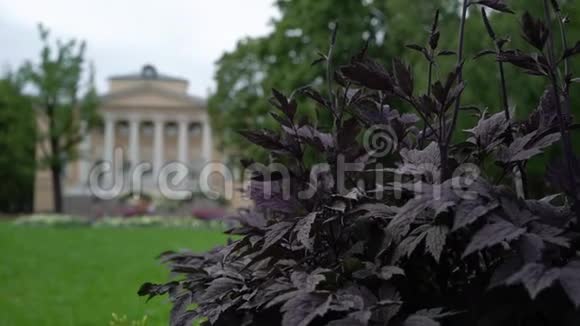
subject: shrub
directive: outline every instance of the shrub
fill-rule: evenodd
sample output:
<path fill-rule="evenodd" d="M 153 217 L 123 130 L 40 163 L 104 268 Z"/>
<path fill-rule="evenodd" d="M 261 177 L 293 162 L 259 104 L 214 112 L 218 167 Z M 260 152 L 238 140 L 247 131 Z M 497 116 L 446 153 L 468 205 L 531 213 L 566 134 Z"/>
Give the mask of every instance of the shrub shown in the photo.
<path fill-rule="evenodd" d="M 151 297 L 167 293 L 172 300 L 171 325 L 184 325 L 203 317 L 203 325 L 493 325 L 578 325 L 580 321 L 580 285 L 578 163 L 571 150 L 572 113 L 568 105 L 573 78 L 568 61 L 580 51 L 580 42 L 556 55 L 552 29 L 551 10 L 563 17 L 555 0 L 546 5 L 546 22 L 527 14 L 522 15 L 523 37 L 533 46 L 533 52 L 506 49 L 507 39 L 497 38 L 486 16 L 485 7 L 508 13 L 512 10 L 501 0 L 464 2 L 460 30 L 462 36 L 468 7 L 480 4 L 484 21 L 495 48 L 478 55 L 495 55 L 498 61 L 499 81 L 504 106 L 497 114 L 462 104 L 460 96 L 466 85 L 461 74 L 465 58 L 462 40 L 457 51 L 440 50 L 437 14 L 425 46 L 409 45 L 411 49 L 421 52 L 430 63 L 427 93 L 419 95 L 409 66 L 396 59 L 390 70 L 366 56 L 366 47 L 347 64 L 335 70 L 331 57 L 337 29 L 331 38 L 330 50 L 317 61 L 327 64 L 327 89 L 325 95 L 310 87 L 301 88 L 288 97 L 274 89 L 272 116 L 280 123 L 280 131 L 252 130 L 240 132 L 250 141 L 272 152 L 272 164 L 266 167 L 244 162 L 253 172 L 248 191 L 255 204 L 255 209 L 239 215 L 240 226 L 228 232 L 241 237 L 225 246 L 203 254 L 165 253 L 161 257 L 180 278 L 164 284 L 144 283 L 138 294 Z M 547 88 L 536 111 L 523 121 L 515 121 L 510 113 L 502 65 L 513 64 L 527 73 L 547 79 Z M 526 162 L 561 141 L 563 157 L 547 169 L 546 180 L 563 192 L 539 198 L 527 198 Z M 332 116 L 332 127 L 297 120 L 297 97 L 306 97 L 319 104 L 321 112 Z M 453 141 L 457 118 L 461 112 L 472 112 L 479 119 L 464 141 Z M 456 55 L 457 67 L 441 80 L 433 81 L 433 71 L 440 56 Z M 306 151 L 316 151 L 322 164 L 305 163 Z M 415 113 L 402 113 L 405 108 L 413 109 Z"/>

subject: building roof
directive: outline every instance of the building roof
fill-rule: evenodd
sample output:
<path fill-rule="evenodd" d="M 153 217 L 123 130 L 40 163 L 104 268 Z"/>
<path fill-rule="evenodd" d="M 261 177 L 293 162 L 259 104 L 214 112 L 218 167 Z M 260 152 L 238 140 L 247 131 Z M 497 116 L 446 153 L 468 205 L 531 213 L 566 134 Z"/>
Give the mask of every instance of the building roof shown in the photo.
<path fill-rule="evenodd" d="M 183 82 L 187 82 L 187 80 L 182 78 L 175 77 L 163 74 L 157 72 L 157 70 L 154 66 L 150 64 L 145 64 L 142 68 L 140 72 L 129 74 L 113 76 L 108 79 L 113 80 L 157 80 L 166 81 Z"/>
<path fill-rule="evenodd" d="M 140 94 L 154 94 L 160 96 L 174 99 L 183 101 L 192 104 L 201 108 L 205 108 L 207 104 L 205 99 L 203 98 L 187 94 L 183 94 L 174 92 L 167 90 L 157 88 L 153 88 L 150 86 L 139 86 L 118 92 L 101 95 L 100 98 L 103 101 L 107 101 L 114 100 L 120 98 L 132 96 Z"/>

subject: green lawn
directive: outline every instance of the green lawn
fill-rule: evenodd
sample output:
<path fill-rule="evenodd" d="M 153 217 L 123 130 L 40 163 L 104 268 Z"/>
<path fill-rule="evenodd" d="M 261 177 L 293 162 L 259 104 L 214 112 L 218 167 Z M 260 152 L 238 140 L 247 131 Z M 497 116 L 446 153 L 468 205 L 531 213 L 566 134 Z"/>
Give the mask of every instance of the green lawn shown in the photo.
<path fill-rule="evenodd" d="M 186 248 L 196 251 L 202 251 L 224 242 L 227 237 L 214 230 L 192 230 L 149 228 L 117 229 L 107 228 L 98 229 L 75 227 L 71 228 L 25 227 L 2 222 L 0 226 L 0 325 L 60 325 L 108 325 L 113 312 L 133 320 L 148 316 L 148 325 L 167 325 L 169 306 L 166 298 L 155 298 L 146 303 L 144 297 L 138 297 L 136 293 L 140 285 L 146 281 L 166 281 L 168 276 L 167 269 L 154 259 L 162 251 Z"/>

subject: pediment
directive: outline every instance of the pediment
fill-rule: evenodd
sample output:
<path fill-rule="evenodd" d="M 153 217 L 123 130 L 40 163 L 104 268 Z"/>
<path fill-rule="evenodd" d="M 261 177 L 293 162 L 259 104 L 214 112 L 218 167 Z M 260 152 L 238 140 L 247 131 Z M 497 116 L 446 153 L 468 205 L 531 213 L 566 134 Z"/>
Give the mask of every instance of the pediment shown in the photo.
<path fill-rule="evenodd" d="M 103 106 L 144 107 L 195 107 L 201 109 L 205 108 L 205 101 L 201 99 L 190 96 L 186 94 L 180 94 L 166 90 L 149 87 L 140 87 L 135 89 L 125 90 L 120 92 L 108 94 L 102 97 Z"/>

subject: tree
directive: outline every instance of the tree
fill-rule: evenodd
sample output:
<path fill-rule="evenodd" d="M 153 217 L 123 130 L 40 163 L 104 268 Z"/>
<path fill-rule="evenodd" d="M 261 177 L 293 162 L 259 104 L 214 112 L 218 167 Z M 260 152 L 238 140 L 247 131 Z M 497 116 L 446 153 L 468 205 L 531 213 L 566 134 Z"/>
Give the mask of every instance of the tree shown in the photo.
<path fill-rule="evenodd" d="M 355 49 L 361 48 L 368 39 L 370 45 L 368 53 L 387 62 L 404 52 L 405 39 L 422 40 L 428 36 L 423 30 L 429 26 L 433 10 L 438 7 L 445 8 L 443 20 L 451 27 L 456 19 L 456 0 L 441 0 L 422 2 L 420 6 L 409 6 L 407 1 L 400 0 L 386 1 L 341 1 L 323 0 L 319 1 L 299 0 L 288 1 L 278 0 L 276 5 L 280 12 L 280 18 L 273 20 L 273 32 L 266 36 L 257 38 L 248 38 L 239 42 L 235 50 L 225 54 L 218 60 L 216 76 L 217 88 L 209 100 L 209 108 L 215 128 L 223 132 L 222 144 L 234 151 L 249 153 L 254 157 L 264 157 L 264 152 L 242 140 L 237 131 L 251 127 L 275 128 L 275 122 L 268 113 L 268 104 L 262 95 L 270 93 L 272 87 L 289 90 L 294 90 L 305 85 L 320 86 L 324 69 L 323 64 L 311 70 L 308 64 L 320 58 L 317 53 L 327 47 L 331 22 L 338 22 L 340 36 L 336 45 L 333 62 L 337 66 L 348 63 Z M 318 118 L 319 123 L 325 124 L 327 112 L 317 110 L 315 105 L 304 102 L 298 114 Z M 422 85 L 426 88 L 426 80 Z"/>
<path fill-rule="evenodd" d="M 5 186 L 0 187 L 0 211 L 7 213 L 14 213 L 32 210 L 32 205 L 35 163 L 35 136 L 34 115 L 31 108 L 30 98 L 23 94 L 23 82 L 21 73 L 8 72 L 0 81 L 0 154 L 0 178 Z"/>
<path fill-rule="evenodd" d="M 35 89 L 33 103 L 40 120 L 46 123 L 45 131 L 39 128 L 37 138 L 42 149 L 42 153 L 38 160 L 41 165 L 49 168 L 51 172 L 55 212 L 62 212 L 63 207 L 62 198 L 62 173 L 67 161 L 75 160 L 78 155 L 76 151 L 77 146 L 82 140 L 85 133 L 98 122 L 95 110 L 97 101 L 96 92 L 94 86 L 92 68 L 85 85 L 83 82 L 85 43 L 72 39 L 65 42 L 57 40 L 54 45 L 50 45 L 49 30 L 40 25 L 39 31 L 43 46 L 38 65 L 27 61 L 23 70 L 28 81 Z"/>
<path fill-rule="evenodd" d="M 205 254 L 167 251 L 159 258 L 180 276 L 162 284 L 144 283 L 137 293 L 143 296 L 167 295 L 172 303 L 170 325 L 279 325 L 283 326 L 354 325 L 450 326 L 469 325 L 580 325 L 580 193 L 575 189 L 580 183 L 580 162 L 571 154 L 569 130 L 577 127 L 564 114 L 575 75 L 560 74 L 569 69 L 566 60 L 554 60 L 556 50 L 564 59 L 580 56 L 580 40 L 574 48 L 556 48 L 549 31 L 553 22 L 549 2 L 545 0 L 544 20 L 525 13 L 521 30 L 531 49 L 504 51 L 499 42 L 494 53 L 497 71 L 503 76 L 502 65 L 513 65 L 549 83 L 535 110 L 522 121 L 511 121 L 509 109 L 494 113 L 470 108 L 477 117 L 472 129 L 460 130 L 456 118 L 466 105 L 461 94 L 477 77 L 463 74 L 465 48 L 464 33 L 469 7 L 485 10 L 511 11 L 504 0 L 462 1 L 457 65 L 429 85 L 426 92 L 417 88 L 409 65 L 395 59 L 392 72 L 362 51 L 347 65 L 337 68 L 327 65 L 327 82 L 309 92 L 309 98 L 335 117 L 330 129 L 296 117 L 297 103 L 284 92 L 273 91 L 272 110 L 280 127 L 278 131 L 246 130 L 241 135 L 271 153 L 271 166 L 248 166 L 251 175 L 247 192 L 254 206 L 239 212 L 237 225 L 225 232 L 235 238 Z M 519 198 L 514 184 L 487 172 L 498 167 L 513 180 L 526 162 L 561 143 L 564 150 L 562 167 L 545 173 L 568 197 L 562 202 L 558 193 L 545 192 L 542 199 Z M 410 46 L 424 54 L 430 67 L 439 57 L 437 18 L 430 29 L 430 47 Z M 372 142 L 375 128 L 390 130 L 399 141 L 397 149 Z M 318 166 L 306 163 L 304 154 L 308 147 L 315 149 Z M 501 92 L 494 92 L 494 101 L 507 99 L 501 82 Z M 331 60 L 335 43 L 333 36 L 325 60 Z M 414 110 L 406 114 L 398 109 L 405 102 Z M 463 139 L 450 137 L 455 132 L 468 134 Z M 490 22 L 484 20 L 491 37 L 495 39 Z M 431 81 L 432 69 L 422 71 Z M 550 5 L 557 11 L 557 0 Z M 328 98 L 318 91 L 327 90 Z M 527 82 L 517 86 L 527 89 Z"/>
<path fill-rule="evenodd" d="M 249 154 L 256 158 L 265 158 L 267 153 L 252 145 L 247 145 L 236 131 L 251 127 L 276 128 L 274 121 L 268 114 L 268 101 L 263 98 L 274 86 L 280 89 L 293 90 L 308 84 L 318 85 L 323 67 L 309 70 L 305 64 L 317 59 L 316 52 L 326 47 L 328 40 L 328 22 L 339 21 L 339 36 L 334 61 L 335 65 L 347 64 L 354 48 L 361 48 L 365 37 L 369 40 L 369 54 L 386 62 L 389 70 L 391 58 L 404 56 L 413 68 L 417 88 L 424 90 L 427 84 L 426 72 L 428 67 L 421 54 L 405 47 L 409 43 L 426 44 L 428 37 L 428 29 L 435 9 L 440 9 L 439 28 L 443 36 L 439 42 L 440 49 L 453 50 L 457 48 L 458 36 L 455 30 L 459 22 L 460 2 L 455 0 L 422 1 L 409 6 L 409 0 L 339 1 L 322 0 L 318 1 L 291 0 L 275 2 L 280 11 L 280 17 L 274 20 L 272 33 L 263 37 L 246 39 L 240 42 L 234 51 L 224 54 L 218 62 L 216 75 L 217 87 L 209 102 L 209 108 L 215 128 L 223 133 L 222 144 L 231 151 Z M 472 86 L 464 90 L 463 98 L 466 105 L 478 103 L 481 109 L 487 108 L 490 113 L 502 111 L 502 104 L 498 99 L 499 85 L 495 59 L 491 57 L 481 57 L 475 64 L 465 64 L 466 83 Z M 545 83 L 536 77 L 519 74 L 516 68 L 506 65 L 505 70 L 510 108 L 515 111 L 514 120 L 521 120 L 537 107 L 538 93 L 542 93 Z M 464 58 L 466 63 L 470 63 L 481 50 L 493 48 L 493 43 L 488 37 L 478 8 L 472 7 L 467 18 L 465 43 L 467 51 Z M 489 9 L 489 18 L 499 37 L 509 37 L 510 41 L 505 48 L 521 47 L 525 49 L 529 47 L 517 31 L 521 23 L 520 17 L 511 15 L 501 15 Z M 528 167 L 531 195 L 537 195 L 543 192 L 546 185 L 542 176 L 546 162 L 558 156 L 557 149 L 552 149 L 547 158 L 536 158 L 528 163 Z M 542 1 L 510 0 L 510 7 L 519 14 L 528 9 L 532 14 L 539 15 L 544 11 Z M 439 60 L 434 68 L 435 80 L 443 79 L 456 62 L 453 55 Z M 313 105 L 299 101 L 300 115 L 323 115 L 318 123 L 324 124 L 324 114 Z M 570 22 L 580 21 L 580 8 L 570 5 L 570 1 L 561 1 Z M 459 129 L 464 129 L 476 122 L 474 117 L 468 112 L 460 112 L 458 122 Z M 572 23 L 568 27 L 568 40 L 580 39 L 580 25 Z M 572 109 L 580 104 L 580 97 L 572 96 Z M 577 60 L 571 60 L 571 71 L 575 71 L 578 65 Z M 408 107 L 402 104 L 401 111 L 410 111 Z M 464 137 L 463 133 L 457 132 L 454 137 Z M 576 142 L 576 148 L 580 150 L 580 142 Z M 560 37 L 556 37 L 556 41 L 560 46 Z M 525 83 L 525 89 L 518 86 Z"/>

